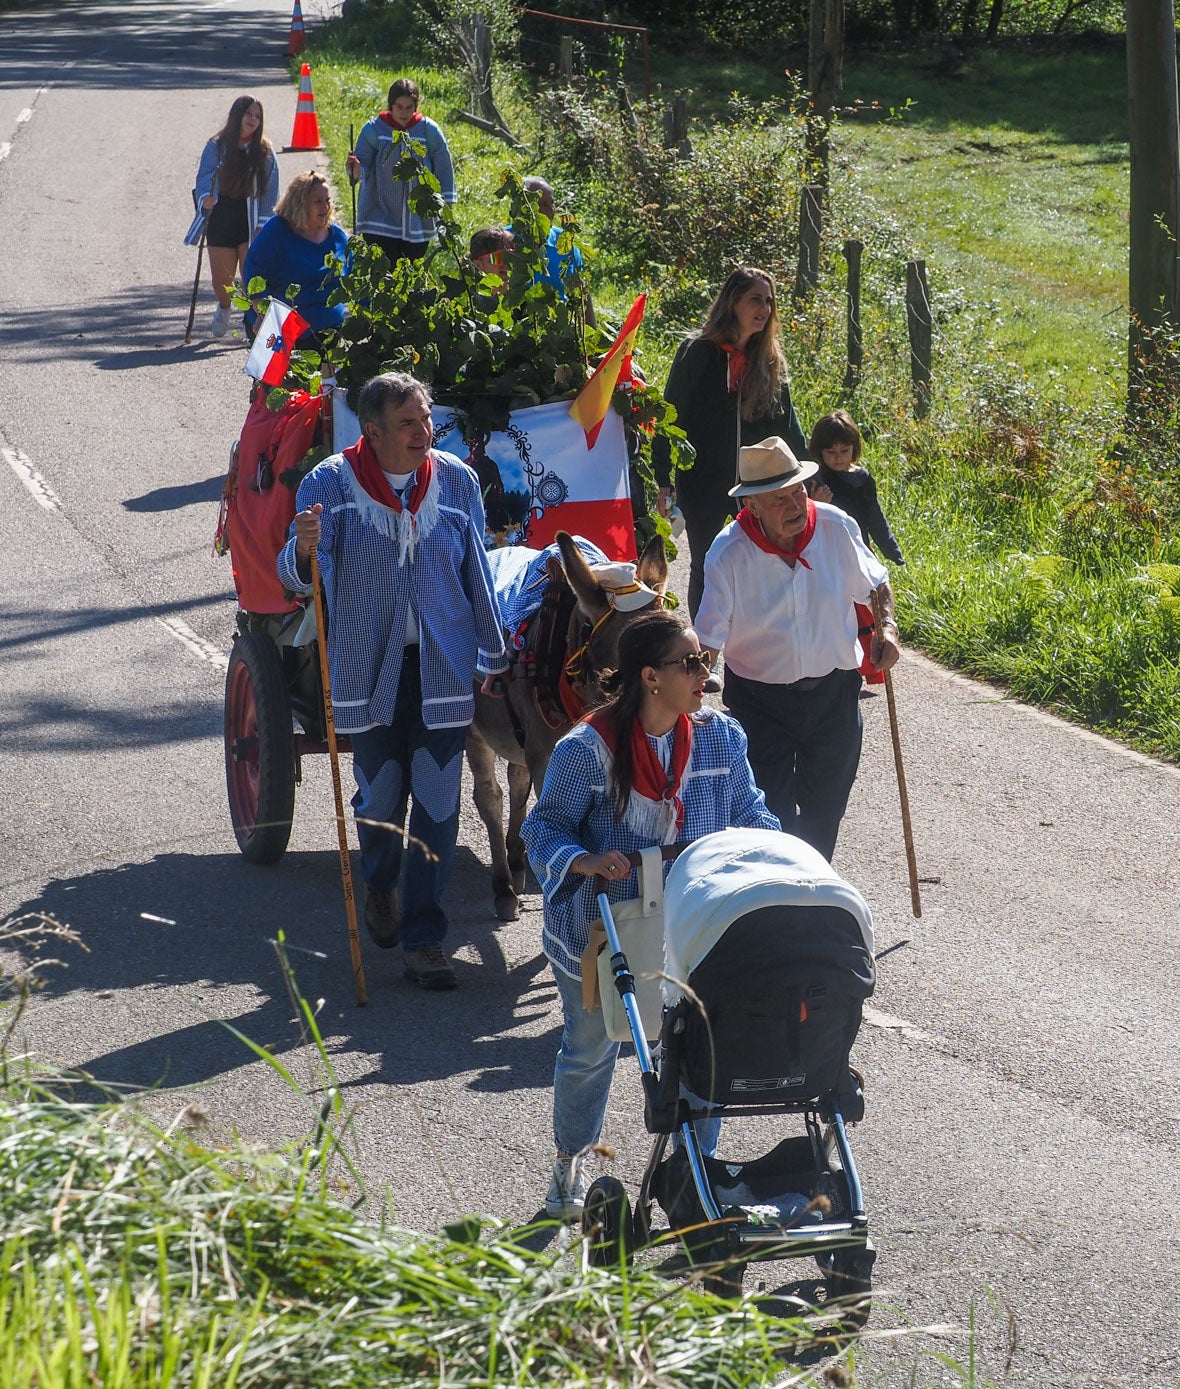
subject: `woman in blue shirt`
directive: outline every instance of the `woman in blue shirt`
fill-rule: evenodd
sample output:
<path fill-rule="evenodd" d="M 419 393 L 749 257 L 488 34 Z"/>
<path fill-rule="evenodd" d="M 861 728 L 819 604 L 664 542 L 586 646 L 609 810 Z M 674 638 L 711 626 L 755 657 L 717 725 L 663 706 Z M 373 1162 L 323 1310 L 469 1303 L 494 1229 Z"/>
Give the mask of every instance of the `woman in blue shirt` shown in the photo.
<path fill-rule="evenodd" d="M 339 285 L 338 275 L 324 267 L 329 254 L 344 259 L 349 235 L 332 221 L 332 201 L 327 181 L 316 172 L 295 175 L 277 206 L 274 215 L 261 229 L 246 254 L 243 277 L 248 292 L 252 279 L 259 278 L 266 282 L 263 293 L 291 304 L 310 325 L 297 347 L 314 346 L 314 335 L 322 330 L 337 328 L 344 322 L 344 305 L 328 306 L 328 298 Z M 246 326 L 251 337 L 257 326 L 257 314 L 252 310 L 246 314 Z M 287 289 L 296 284 L 299 291 L 288 302 Z"/>
<path fill-rule="evenodd" d="M 557 1153 L 545 1211 L 554 1218 L 577 1219 L 588 1184 L 581 1158 L 599 1139 L 619 1045 L 607 1037 L 602 1012 L 583 1008 L 580 971 L 591 922 L 598 916 L 592 879 L 605 878 L 608 897 L 616 902 L 637 896 L 638 885 L 625 856 L 643 848 L 696 838 L 731 827 L 781 828 L 754 782 L 746 756 L 746 737 L 739 725 L 723 713 L 702 707 L 705 684 L 714 656 L 701 650 L 695 633 L 670 612 L 656 612 L 633 621 L 620 636 L 617 670 L 602 679 L 609 702 L 557 742 L 538 802 L 521 828 L 526 850 L 545 897 L 543 944 L 562 998 L 564 1028 L 554 1074 L 554 1134 Z"/>

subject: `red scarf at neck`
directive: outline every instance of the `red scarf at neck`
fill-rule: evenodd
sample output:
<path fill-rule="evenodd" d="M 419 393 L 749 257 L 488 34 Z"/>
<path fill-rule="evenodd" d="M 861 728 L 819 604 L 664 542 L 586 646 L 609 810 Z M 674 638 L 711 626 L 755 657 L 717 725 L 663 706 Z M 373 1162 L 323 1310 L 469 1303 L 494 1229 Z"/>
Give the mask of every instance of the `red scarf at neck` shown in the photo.
<path fill-rule="evenodd" d="M 795 539 L 793 546 L 785 549 L 773 543 L 766 535 L 754 514 L 747 506 L 743 506 L 736 519 L 741 528 L 757 547 L 767 553 L 777 555 L 789 563 L 796 561 L 808 569 L 812 567 L 802 557 L 802 553 L 814 536 L 816 524 L 816 510 L 814 502 L 809 498 L 807 502 L 807 519 L 805 527 Z"/>
<path fill-rule="evenodd" d="M 408 121 L 403 124 L 396 119 L 390 111 L 380 111 L 380 119 L 392 128 L 402 132 L 406 131 L 414 124 L 423 119 L 421 111 L 415 111 Z"/>
<path fill-rule="evenodd" d="M 361 440 L 354 446 L 343 451 L 343 455 L 365 492 L 374 500 L 396 512 L 403 511 L 402 502 L 393 491 L 367 437 L 362 436 Z M 414 486 L 406 509 L 411 515 L 416 514 L 429 487 L 433 472 L 432 454 L 428 454 L 424 462 L 417 470 Z"/>
<path fill-rule="evenodd" d="M 637 716 L 632 722 L 631 741 L 633 780 L 633 792 L 655 803 L 670 802 L 675 808 L 677 834 L 683 828 L 684 808 L 678 792 L 691 752 L 693 725 L 687 714 L 680 714 L 674 727 L 670 770 L 666 773 L 641 721 Z M 613 713 L 608 710 L 588 716 L 587 721 L 601 737 L 612 755 L 616 755 L 618 732 Z"/>
<path fill-rule="evenodd" d="M 745 351 L 721 341 L 720 345 L 728 357 L 727 387 L 730 392 L 737 392 L 744 393 L 749 362 Z"/>

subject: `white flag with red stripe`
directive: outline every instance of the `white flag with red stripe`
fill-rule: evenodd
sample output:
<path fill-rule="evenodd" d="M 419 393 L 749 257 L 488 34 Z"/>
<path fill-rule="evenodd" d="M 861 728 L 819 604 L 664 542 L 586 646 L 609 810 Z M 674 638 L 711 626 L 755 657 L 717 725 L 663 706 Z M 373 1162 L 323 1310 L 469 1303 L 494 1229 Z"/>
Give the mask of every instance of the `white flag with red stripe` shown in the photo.
<path fill-rule="evenodd" d="M 307 322 L 296 310 L 273 298 L 258 330 L 243 370 L 248 375 L 270 386 L 280 386 L 285 376 L 296 341 L 309 326 Z"/>

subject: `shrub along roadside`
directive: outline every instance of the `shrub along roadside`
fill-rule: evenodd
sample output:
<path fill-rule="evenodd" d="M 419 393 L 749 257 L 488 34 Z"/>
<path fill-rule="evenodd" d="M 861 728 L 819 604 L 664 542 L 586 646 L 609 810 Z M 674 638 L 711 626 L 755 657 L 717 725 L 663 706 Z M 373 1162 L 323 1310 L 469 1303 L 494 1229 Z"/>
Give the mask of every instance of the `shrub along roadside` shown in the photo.
<path fill-rule="evenodd" d="M 1179 428 L 1169 405 L 1132 439 L 1122 433 L 1122 356 L 1095 338 L 1096 360 L 1072 359 L 1068 373 L 1019 366 L 998 328 L 1027 312 L 1026 303 L 976 302 L 950 279 L 937 245 L 927 247 L 936 316 L 936 390 L 932 414 L 920 424 L 912 419 L 903 290 L 904 262 L 912 250 L 902 208 L 890 210 L 891 180 L 871 181 L 886 162 L 856 155 L 880 132 L 862 128 L 845 148 L 856 157 L 836 167 L 821 290 L 803 306 L 784 306 L 784 333 L 796 402 L 806 426 L 836 405 L 848 405 L 867 431 L 866 456 L 909 564 L 893 571 L 903 635 L 935 657 L 1152 752 L 1180 758 L 1180 732 L 1170 710 L 1180 697 L 1180 631 L 1172 617 L 1172 593 L 1152 578 L 1149 567 L 1180 563 L 1180 496 L 1172 477 Z M 789 193 L 797 116 L 785 98 L 776 117 L 764 104 L 719 115 L 692 135 L 707 156 L 698 171 L 649 166 L 647 185 L 627 169 L 620 142 L 602 149 L 622 123 L 605 82 L 560 100 L 574 114 L 567 128 L 501 66 L 496 79 L 514 130 L 537 154 L 523 157 L 451 120 L 468 194 L 457 210 L 467 227 L 480 224 L 504 163 L 547 175 L 557 184 L 559 207 L 573 203 L 599 256 L 590 266 L 595 303 L 617 310 L 642 289 L 652 290 L 642 347 L 643 366 L 659 385 L 680 332 L 700 323 L 701 309 L 729 256 L 771 254 L 729 238 L 746 171 L 760 169 L 764 148 L 780 151 Z M 843 239 L 852 234 L 866 242 L 864 299 L 866 368 L 854 397 L 844 393 Z M 347 27 L 327 27 L 316 80 L 355 86 Z M 653 221 L 676 211 L 676 199 L 694 208 L 694 230 L 666 255 L 656 248 L 669 242 Z M 981 123 L 972 133 L 978 143 L 1008 144 L 1003 86 L 995 91 L 994 128 Z M 779 211 L 779 275 L 795 256 L 787 213 Z M 987 227 L 993 180 L 978 179 L 976 221 Z M 373 91 L 399 69 L 392 52 L 373 69 Z M 420 74 L 425 94 L 457 82 L 453 73 Z M 338 162 L 348 135 L 329 123 L 324 135 Z M 723 68 L 730 88 L 742 85 L 733 60 Z M 1068 50 L 1060 62 L 1091 63 L 1093 56 Z M 1037 244 L 1049 272 L 1052 241 Z M 911 206 L 919 191 L 912 176 L 904 191 Z M 993 217 L 1011 217 L 1011 201 L 1001 201 Z M 637 213 L 629 236 L 625 215 L 628 201 Z"/>

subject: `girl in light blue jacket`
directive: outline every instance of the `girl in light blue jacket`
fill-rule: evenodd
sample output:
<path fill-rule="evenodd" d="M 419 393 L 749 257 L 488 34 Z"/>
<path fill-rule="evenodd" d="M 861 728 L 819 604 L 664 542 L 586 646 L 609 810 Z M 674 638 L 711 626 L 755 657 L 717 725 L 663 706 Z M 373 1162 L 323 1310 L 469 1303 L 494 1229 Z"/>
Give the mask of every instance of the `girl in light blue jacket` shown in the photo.
<path fill-rule="evenodd" d="M 207 142 L 201 156 L 193 196 L 206 218 L 206 242 L 213 285 L 218 302 L 211 325 L 212 336 L 221 337 L 229 327 L 230 286 L 242 268 L 248 247 L 261 224 L 272 215 L 278 195 L 278 168 L 271 145 L 263 133 L 263 107 L 252 95 L 236 97 L 223 128 Z"/>

